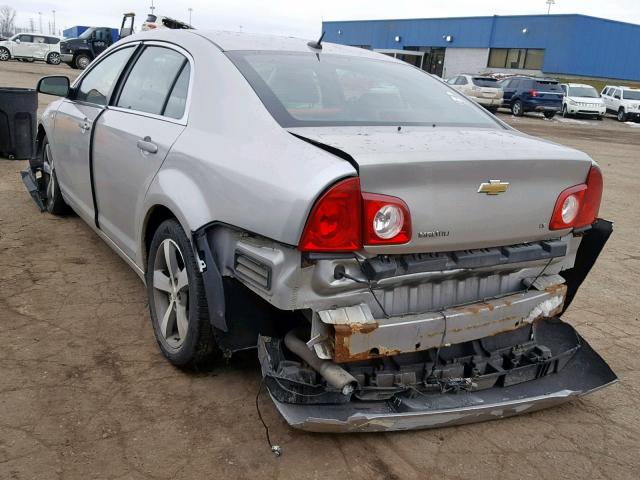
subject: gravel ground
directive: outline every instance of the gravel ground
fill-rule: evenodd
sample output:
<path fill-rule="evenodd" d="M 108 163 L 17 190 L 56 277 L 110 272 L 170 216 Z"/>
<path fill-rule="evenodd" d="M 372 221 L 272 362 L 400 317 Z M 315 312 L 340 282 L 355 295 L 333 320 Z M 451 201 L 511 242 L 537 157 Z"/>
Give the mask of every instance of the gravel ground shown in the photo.
<path fill-rule="evenodd" d="M 640 251 L 638 247 L 640 163 L 640 130 L 637 125 L 582 120 L 514 118 L 504 112 L 500 117 L 523 131 L 586 151 L 603 166 L 605 191 L 601 216 L 616 222 L 614 236 L 565 317 L 599 351 L 621 378 L 619 384 L 556 408 L 510 419 L 446 429 L 396 433 L 344 435 L 309 434 L 289 429 L 264 395 L 260 403 L 273 440 L 284 448 L 281 459 L 271 455 L 253 402 L 261 379 L 254 352 L 239 356 L 230 363 L 201 374 L 179 372 L 164 360 L 156 346 L 148 316 L 144 288 L 136 275 L 77 217 L 58 218 L 39 213 L 22 186 L 18 173 L 27 162 L 0 160 L 0 380 L 0 479 L 347 478 L 386 479 L 450 478 L 543 479 L 576 478 L 634 480 L 640 466 L 639 369 Z M 34 86 L 40 75 L 60 73 L 71 75 L 78 73 L 64 66 L 7 62 L 0 66 L 0 86 Z M 41 97 L 41 108 L 51 99 Z"/>

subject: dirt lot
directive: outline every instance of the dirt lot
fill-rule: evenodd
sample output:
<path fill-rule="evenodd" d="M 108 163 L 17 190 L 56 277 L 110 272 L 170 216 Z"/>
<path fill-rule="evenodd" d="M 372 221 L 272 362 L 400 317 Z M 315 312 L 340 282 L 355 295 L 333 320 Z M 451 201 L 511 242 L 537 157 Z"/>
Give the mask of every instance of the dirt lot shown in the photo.
<path fill-rule="evenodd" d="M 0 479 L 11 479 L 336 478 L 391 479 L 444 478 L 551 479 L 570 478 L 619 480 L 637 478 L 640 465 L 640 355 L 640 292 L 640 251 L 638 247 L 640 164 L 640 127 L 606 121 L 549 121 L 534 117 L 515 119 L 505 113 L 500 116 L 521 130 L 587 151 L 602 166 L 606 182 L 602 216 L 617 222 L 614 235 L 566 317 L 605 358 L 621 378 L 619 384 L 564 406 L 511 419 L 446 429 L 387 434 L 329 435 L 309 434 L 289 429 L 264 395 L 260 403 L 273 440 L 283 447 L 284 455 L 277 459 L 269 452 L 253 401 L 261 378 L 254 354 L 245 355 L 204 374 L 185 373 L 170 366 L 158 352 L 150 325 L 143 286 L 135 274 L 77 217 L 59 218 L 39 213 L 21 184 L 18 173 L 27 163 L 0 160 L 0 330 L 4 336 L 0 344 Z M 75 74 L 70 68 L 10 62 L 0 65 L 0 86 L 34 86 L 40 75 L 58 73 Z"/>

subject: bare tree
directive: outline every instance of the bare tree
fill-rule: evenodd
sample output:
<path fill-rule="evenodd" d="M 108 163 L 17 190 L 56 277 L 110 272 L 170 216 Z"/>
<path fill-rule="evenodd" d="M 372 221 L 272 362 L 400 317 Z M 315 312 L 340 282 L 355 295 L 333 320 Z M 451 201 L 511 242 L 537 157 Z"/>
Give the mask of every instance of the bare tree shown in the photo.
<path fill-rule="evenodd" d="M 8 36 L 14 33 L 15 27 L 16 10 L 7 5 L 2 5 L 4 6 L 0 6 L 0 35 Z"/>

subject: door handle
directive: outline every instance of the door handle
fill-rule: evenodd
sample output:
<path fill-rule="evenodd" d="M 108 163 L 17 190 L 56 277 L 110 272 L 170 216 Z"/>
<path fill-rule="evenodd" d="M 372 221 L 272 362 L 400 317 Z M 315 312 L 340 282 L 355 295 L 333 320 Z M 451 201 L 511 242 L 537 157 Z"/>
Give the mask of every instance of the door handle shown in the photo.
<path fill-rule="evenodd" d="M 145 139 L 139 140 L 137 142 L 137 146 L 140 150 L 153 154 L 157 153 L 158 149 L 157 145 L 151 141 L 151 137 L 147 136 L 143 138 Z"/>
<path fill-rule="evenodd" d="M 83 133 L 85 133 L 90 130 L 91 127 L 87 120 L 87 118 L 86 117 L 83 121 L 78 123 L 78 126 L 82 132 Z"/>

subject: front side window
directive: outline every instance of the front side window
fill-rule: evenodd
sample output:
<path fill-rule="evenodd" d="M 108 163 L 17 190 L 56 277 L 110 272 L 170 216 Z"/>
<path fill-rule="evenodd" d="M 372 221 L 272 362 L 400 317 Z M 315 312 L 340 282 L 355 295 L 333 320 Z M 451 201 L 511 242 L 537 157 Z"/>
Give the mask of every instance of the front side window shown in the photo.
<path fill-rule="evenodd" d="M 228 52 L 228 56 L 244 75 L 269 111 L 283 127 L 385 125 L 389 126 L 412 125 L 461 125 L 499 128 L 498 124 L 473 103 L 424 72 L 404 63 L 366 58 L 328 54 L 318 57 L 312 53 L 284 52 L 266 52 Z"/>
<path fill-rule="evenodd" d="M 145 49 L 136 62 L 125 82 L 116 105 L 123 108 L 158 115 L 162 114 L 167 102 L 168 97 L 185 65 L 188 61 L 183 55 L 169 48 L 150 46 Z"/>
<path fill-rule="evenodd" d="M 21 35 L 17 38 L 23 43 L 31 43 L 33 39 L 34 38 L 30 35 Z"/>
<path fill-rule="evenodd" d="M 108 99 L 119 76 L 134 50 L 133 46 L 118 50 L 103 59 L 93 68 L 88 73 L 83 79 L 78 89 L 76 96 L 76 100 L 103 106 L 108 103 Z"/>

